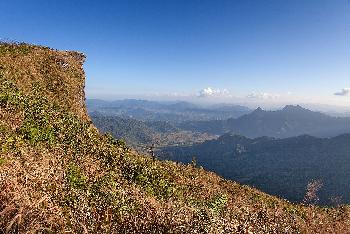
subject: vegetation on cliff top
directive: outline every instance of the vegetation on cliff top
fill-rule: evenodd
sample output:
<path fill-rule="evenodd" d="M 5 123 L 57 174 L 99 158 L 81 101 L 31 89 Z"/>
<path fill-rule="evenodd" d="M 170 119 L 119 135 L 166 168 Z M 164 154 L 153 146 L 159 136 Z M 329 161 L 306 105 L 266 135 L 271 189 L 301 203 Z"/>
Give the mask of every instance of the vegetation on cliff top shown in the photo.
<path fill-rule="evenodd" d="M 167 161 L 153 161 L 151 158 L 133 153 L 122 141 L 115 140 L 109 135 L 101 135 L 91 122 L 86 113 L 84 101 L 84 74 L 82 67 L 84 55 L 74 52 L 63 52 L 33 45 L 0 43 L 0 204 L 0 232 L 17 233 L 34 232 L 44 233 L 63 232 L 87 233 L 245 233 L 249 231 L 255 233 L 341 232 L 350 232 L 349 207 L 330 209 L 309 206 L 295 205 L 245 186 L 225 180 L 200 168 Z"/>

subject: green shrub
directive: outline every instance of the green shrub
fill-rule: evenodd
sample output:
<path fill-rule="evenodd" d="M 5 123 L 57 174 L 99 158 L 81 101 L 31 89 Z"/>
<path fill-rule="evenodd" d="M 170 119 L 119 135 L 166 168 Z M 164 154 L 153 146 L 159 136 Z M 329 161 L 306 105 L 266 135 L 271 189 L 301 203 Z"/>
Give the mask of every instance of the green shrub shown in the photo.
<path fill-rule="evenodd" d="M 40 122 L 36 122 L 32 120 L 25 120 L 24 124 L 21 127 L 19 131 L 23 134 L 24 138 L 28 140 L 32 143 L 45 142 L 52 144 L 55 142 L 55 132 L 53 128 L 48 124 L 40 125 Z"/>
<path fill-rule="evenodd" d="M 147 160 L 144 161 L 140 160 L 133 160 L 127 156 L 122 159 L 122 161 L 120 165 L 122 169 L 122 175 L 128 180 L 134 182 L 139 185 L 143 187 L 146 192 L 151 195 L 161 199 L 166 199 L 174 195 L 176 191 L 175 184 L 171 180 L 171 179 L 167 177 L 168 173 L 161 167 L 158 167 L 153 164 L 153 161 Z"/>
<path fill-rule="evenodd" d="M 0 166 L 4 165 L 6 162 L 6 160 L 5 159 L 0 157 Z"/>
<path fill-rule="evenodd" d="M 225 207 L 227 203 L 228 199 L 226 195 L 221 195 L 221 194 L 216 196 L 207 203 L 207 207 L 215 214 L 220 214 L 223 210 Z"/>
<path fill-rule="evenodd" d="M 68 168 L 66 173 L 68 182 L 73 188 L 82 189 L 84 189 L 86 186 L 86 178 L 83 173 L 81 169 L 77 166 L 73 164 L 71 164 Z"/>

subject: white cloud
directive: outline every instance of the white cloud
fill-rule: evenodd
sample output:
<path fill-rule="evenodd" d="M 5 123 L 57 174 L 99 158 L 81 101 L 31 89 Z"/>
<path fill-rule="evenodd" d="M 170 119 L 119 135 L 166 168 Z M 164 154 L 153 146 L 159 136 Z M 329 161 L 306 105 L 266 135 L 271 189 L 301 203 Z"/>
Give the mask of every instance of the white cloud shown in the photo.
<path fill-rule="evenodd" d="M 205 88 L 199 91 L 198 95 L 196 96 L 201 97 L 214 97 L 229 96 L 229 91 L 226 89 L 221 90 L 219 89 L 214 89 L 210 87 L 206 87 L 208 88 Z"/>
<path fill-rule="evenodd" d="M 254 99 L 260 99 L 264 100 L 271 99 L 275 99 L 280 98 L 280 95 L 278 94 L 274 94 L 263 92 L 258 92 L 260 93 L 254 92 L 246 96 L 247 98 Z"/>
<path fill-rule="evenodd" d="M 349 96 L 350 94 L 350 88 L 345 88 L 340 91 L 333 94 L 335 95 L 338 96 Z"/>

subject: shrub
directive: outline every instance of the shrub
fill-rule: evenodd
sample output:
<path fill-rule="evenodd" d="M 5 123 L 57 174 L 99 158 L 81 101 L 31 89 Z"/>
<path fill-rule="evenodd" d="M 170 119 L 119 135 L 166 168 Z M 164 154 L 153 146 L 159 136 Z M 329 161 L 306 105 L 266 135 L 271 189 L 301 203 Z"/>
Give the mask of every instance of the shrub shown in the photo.
<path fill-rule="evenodd" d="M 85 186 L 86 182 L 86 178 L 79 167 L 74 164 L 71 164 L 68 168 L 66 173 L 67 175 L 67 180 L 70 185 L 75 188 L 79 189 L 83 189 L 87 186 Z"/>
<path fill-rule="evenodd" d="M 224 195 L 220 194 L 216 196 L 207 203 L 207 207 L 215 214 L 217 214 L 217 215 L 221 213 L 225 207 L 227 203 L 228 199 L 226 195 Z"/>

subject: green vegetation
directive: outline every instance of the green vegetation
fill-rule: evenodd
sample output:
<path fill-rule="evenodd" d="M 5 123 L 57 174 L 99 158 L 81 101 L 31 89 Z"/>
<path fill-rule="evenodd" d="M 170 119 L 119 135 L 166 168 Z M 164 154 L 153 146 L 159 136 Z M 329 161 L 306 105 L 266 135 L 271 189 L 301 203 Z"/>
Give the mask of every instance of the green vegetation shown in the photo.
<path fill-rule="evenodd" d="M 86 184 L 86 178 L 83 174 L 81 169 L 77 166 L 73 164 L 72 164 L 68 167 L 67 172 L 67 179 L 70 185 L 75 188 L 84 189 Z"/>
<path fill-rule="evenodd" d="M 6 163 L 6 160 L 4 158 L 0 158 L 0 166 L 1 166 Z"/>
<path fill-rule="evenodd" d="M 149 168 L 147 164 L 143 164 L 139 162 L 136 164 L 132 164 L 133 168 L 132 169 L 124 170 L 126 172 L 125 175 L 131 176 L 131 180 L 138 184 L 142 186 L 147 193 L 153 196 L 160 198 L 167 199 L 175 195 L 175 191 L 176 189 L 175 184 L 171 182 L 167 175 L 165 171 L 155 165 L 150 167 Z"/>
<path fill-rule="evenodd" d="M 220 214 L 222 212 L 226 205 L 228 200 L 227 196 L 221 194 L 214 197 L 214 198 L 207 203 L 208 208 L 214 212 L 216 214 Z"/>

